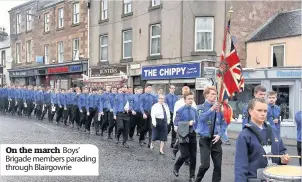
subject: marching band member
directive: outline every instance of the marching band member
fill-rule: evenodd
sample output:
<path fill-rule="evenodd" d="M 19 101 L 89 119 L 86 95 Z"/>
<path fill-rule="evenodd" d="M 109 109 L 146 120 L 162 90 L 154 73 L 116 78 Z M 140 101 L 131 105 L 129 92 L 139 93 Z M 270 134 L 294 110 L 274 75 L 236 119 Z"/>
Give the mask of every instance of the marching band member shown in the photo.
<path fill-rule="evenodd" d="M 221 105 L 216 102 L 217 95 L 217 91 L 215 87 L 211 86 L 205 89 L 203 93 L 206 101 L 202 104 L 197 106 L 198 116 L 197 128 L 196 131 L 200 137 L 199 139 L 200 155 L 200 162 L 201 164 L 198 171 L 196 178 L 196 182 L 201 182 L 206 172 L 210 166 L 210 155 L 214 165 L 214 169 L 212 177 L 212 182 L 220 182 L 221 180 L 222 153 L 222 149 L 221 144 L 222 144 L 221 137 L 226 130 L 227 124 L 224 119 L 223 114 L 220 109 Z"/>
<path fill-rule="evenodd" d="M 281 165 L 287 164 L 290 160 L 285 147 L 275 127 L 272 127 L 267 121 L 267 114 L 268 106 L 265 100 L 260 98 L 253 98 L 249 103 L 247 108 L 250 120 L 245 126 L 239 135 L 236 142 L 235 165 L 235 182 L 241 182 L 252 181 L 257 178 L 261 177 L 261 169 L 265 168 L 267 165 L 271 165 L 274 163 Z M 262 156 L 266 154 L 283 155 L 281 158 L 266 158 Z M 257 180 L 263 180 L 262 178 Z"/>

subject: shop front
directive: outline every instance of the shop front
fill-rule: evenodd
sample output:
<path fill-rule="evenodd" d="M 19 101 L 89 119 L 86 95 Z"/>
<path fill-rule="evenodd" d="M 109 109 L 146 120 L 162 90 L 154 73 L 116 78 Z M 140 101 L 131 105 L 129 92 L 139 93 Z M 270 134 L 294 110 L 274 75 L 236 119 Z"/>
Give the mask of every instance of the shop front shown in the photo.
<path fill-rule="evenodd" d="M 80 81 L 82 83 L 82 74 L 86 74 L 88 65 L 87 61 L 83 61 L 79 62 L 73 62 L 54 65 L 45 65 L 31 68 L 15 69 L 8 70 L 10 75 L 11 83 L 22 85 L 34 85 L 46 87 L 46 86 L 50 86 L 53 88 L 62 88 L 66 89 L 70 87 L 78 86 Z"/>
<path fill-rule="evenodd" d="M 69 89 L 67 88 L 81 86 L 82 80 L 82 74 L 86 74 L 87 70 L 87 64 L 75 64 L 71 65 L 52 67 L 47 68 L 47 69 L 46 83 L 52 88 Z"/>
<path fill-rule="evenodd" d="M 91 88 L 99 88 L 97 89 L 103 88 L 103 89 L 108 85 L 109 85 L 113 87 L 120 87 L 124 84 L 128 84 L 127 69 L 127 65 L 108 65 L 104 66 L 92 67 L 90 69 L 90 76 L 89 80 L 88 80 L 84 83 Z"/>
<path fill-rule="evenodd" d="M 245 81 L 245 87 L 244 92 L 237 94 L 230 102 L 234 110 L 234 115 L 237 120 L 230 126 L 230 130 L 241 131 L 242 109 L 248 102 L 253 97 L 253 93 L 255 86 L 260 85 L 264 85 L 269 92 L 273 90 L 278 93 L 277 98 L 277 104 L 281 109 L 281 136 L 291 138 L 295 138 L 296 129 L 295 128 L 294 115 L 301 107 L 302 98 L 301 95 L 301 68 L 271 68 L 267 69 L 243 69 L 243 73 Z M 239 126 L 235 125 L 240 122 Z"/>
<path fill-rule="evenodd" d="M 33 69 L 25 69 L 23 70 L 13 71 L 9 70 L 9 74 L 10 78 L 12 84 L 21 85 L 36 85 L 36 78 L 35 73 Z"/>
<path fill-rule="evenodd" d="M 156 66 L 143 66 L 142 68 L 141 75 L 141 79 L 145 81 L 146 81 L 147 84 L 151 84 L 153 89 L 152 91 L 155 95 L 156 93 L 158 88 L 162 88 L 164 90 L 164 94 L 168 94 L 169 92 L 169 85 L 173 84 L 176 88 L 175 93 L 176 95 L 181 96 L 182 95 L 181 90 L 183 86 L 188 86 L 195 94 L 197 97 L 199 94 L 199 90 L 196 91 L 195 87 L 196 79 L 197 78 L 201 77 L 201 64 L 199 63 L 185 63 L 183 64 L 166 65 Z M 198 100 L 200 99 L 195 99 Z"/>

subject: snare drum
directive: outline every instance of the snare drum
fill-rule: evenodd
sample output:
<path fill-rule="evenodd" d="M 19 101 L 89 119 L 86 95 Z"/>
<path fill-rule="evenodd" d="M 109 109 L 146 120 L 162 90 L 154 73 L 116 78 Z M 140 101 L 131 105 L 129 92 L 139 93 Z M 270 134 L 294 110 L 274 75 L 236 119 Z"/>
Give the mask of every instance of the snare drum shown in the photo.
<path fill-rule="evenodd" d="M 284 165 L 278 165 L 280 166 L 276 166 L 266 167 L 263 171 L 263 175 L 266 180 L 270 182 L 301 182 L 302 178 L 302 167 L 298 166 Z"/>

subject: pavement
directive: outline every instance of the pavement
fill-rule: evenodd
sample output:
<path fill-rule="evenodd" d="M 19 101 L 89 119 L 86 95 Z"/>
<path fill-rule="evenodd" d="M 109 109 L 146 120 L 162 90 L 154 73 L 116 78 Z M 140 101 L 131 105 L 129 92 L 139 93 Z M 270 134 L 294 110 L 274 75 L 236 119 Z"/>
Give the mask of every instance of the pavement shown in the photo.
<path fill-rule="evenodd" d="M 0 115 L 0 143 L 3 144 L 92 144 L 99 148 L 99 176 L 94 177 L 80 176 L 75 177 L 61 176 L 54 177 L 46 176 L 41 177 L 35 176 L 26 177 L 24 176 L 16 176 L 12 177 L 4 176 L 0 176 L 0 182 L 52 182 L 98 182 L 96 181 L 105 182 L 186 182 L 189 178 L 189 167 L 185 165 L 182 166 L 179 177 L 175 177 L 172 172 L 175 161 L 172 160 L 172 156 L 171 149 L 168 147 L 169 141 L 165 149 L 166 156 L 159 155 L 159 144 L 155 143 L 155 148 L 152 150 L 148 148 L 139 146 L 137 136 L 133 142 L 128 142 L 130 148 L 124 148 L 120 145 L 116 145 L 114 140 L 107 142 L 105 135 L 103 138 L 92 134 L 85 134 L 83 130 L 79 131 L 77 129 L 64 126 L 61 122 L 58 126 L 54 123 L 50 123 L 46 120 L 40 121 L 34 119 L 28 120 L 27 117 L 21 118 L 17 116 Z M 235 140 L 231 140 L 231 145 L 223 145 L 222 178 L 222 182 L 229 182 L 234 181 L 234 166 Z M 212 181 L 211 177 L 213 169 L 213 163 L 206 174 L 203 181 L 207 182 Z M 296 155 L 296 148 L 288 145 L 289 154 Z M 199 146 L 198 149 L 196 173 L 200 165 L 199 158 Z M 294 159 L 290 164 L 297 165 L 298 161 Z M 232 139 L 232 132 L 229 133 Z"/>

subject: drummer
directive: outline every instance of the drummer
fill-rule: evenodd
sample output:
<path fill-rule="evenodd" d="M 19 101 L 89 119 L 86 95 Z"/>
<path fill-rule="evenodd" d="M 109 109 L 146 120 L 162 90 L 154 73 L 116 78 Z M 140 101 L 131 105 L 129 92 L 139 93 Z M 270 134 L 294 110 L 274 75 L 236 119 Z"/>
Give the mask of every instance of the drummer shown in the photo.
<path fill-rule="evenodd" d="M 252 179 L 256 179 L 259 174 L 257 176 L 257 170 L 265 168 L 268 165 L 275 163 L 279 165 L 285 165 L 290 161 L 290 157 L 288 156 L 287 151 L 275 127 L 271 127 L 271 125 L 266 121 L 267 113 L 267 104 L 264 99 L 260 99 L 254 98 L 249 102 L 248 107 L 248 113 L 250 117 L 250 123 L 247 123 L 240 134 L 237 139 L 236 145 L 235 162 L 235 182 L 245 182 Z M 284 155 L 280 158 L 266 158 L 262 156 L 270 153 L 276 155 Z M 261 177 L 261 171 L 260 174 Z"/>

